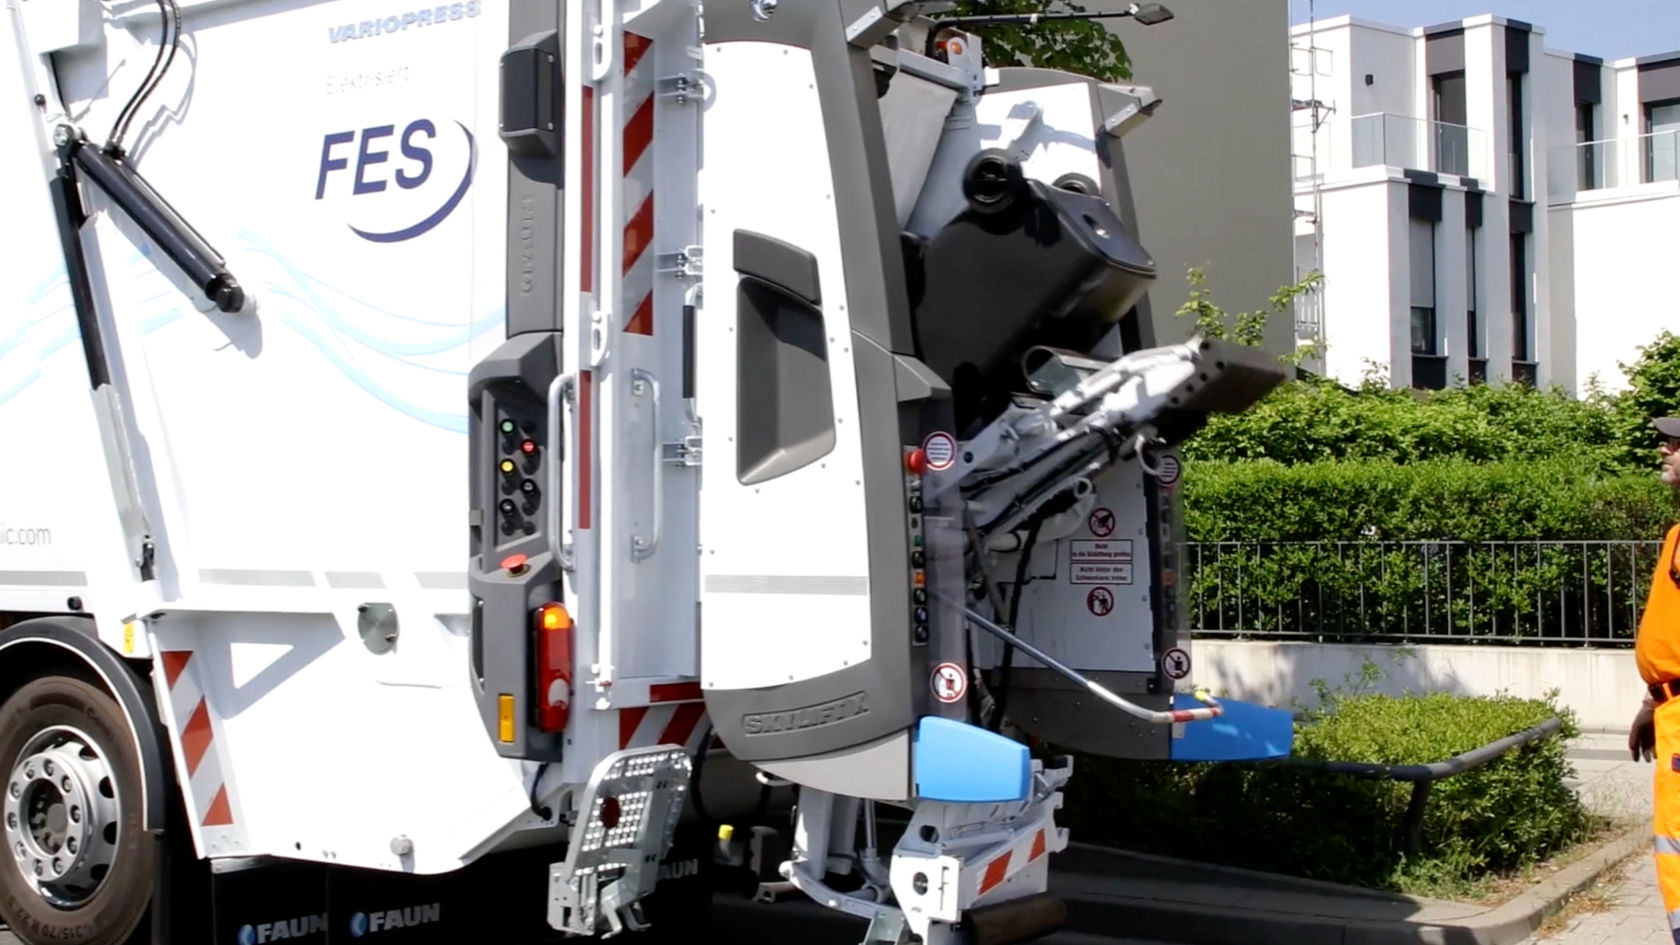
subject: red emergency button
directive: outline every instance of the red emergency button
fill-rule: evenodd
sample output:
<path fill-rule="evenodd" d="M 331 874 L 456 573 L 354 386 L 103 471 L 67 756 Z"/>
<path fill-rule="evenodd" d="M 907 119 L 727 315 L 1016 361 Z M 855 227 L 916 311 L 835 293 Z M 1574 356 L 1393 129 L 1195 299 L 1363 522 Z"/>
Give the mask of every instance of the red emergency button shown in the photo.
<path fill-rule="evenodd" d="M 501 563 L 501 567 L 511 573 L 516 575 L 521 574 L 526 570 L 528 558 L 523 554 L 515 554 L 507 557 Z"/>
<path fill-rule="evenodd" d="M 918 476 L 923 475 L 927 468 L 927 456 L 925 450 L 916 447 L 907 455 L 907 466 L 910 472 Z"/>

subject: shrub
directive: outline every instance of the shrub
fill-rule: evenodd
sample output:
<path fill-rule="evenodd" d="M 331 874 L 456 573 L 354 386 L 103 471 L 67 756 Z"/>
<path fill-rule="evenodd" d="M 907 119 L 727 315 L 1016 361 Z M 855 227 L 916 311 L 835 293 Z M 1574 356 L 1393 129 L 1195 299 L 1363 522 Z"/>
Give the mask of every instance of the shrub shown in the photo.
<path fill-rule="evenodd" d="M 1430 460 L 1400 466 L 1380 461 L 1320 462 L 1291 466 L 1265 461 L 1186 465 L 1184 513 L 1188 540 L 1205 543 L 1184 556 L 1185 608 L 1194 629 L 1246 633 L 1299 633 L 1346 639 L 1431 632 L 1529 639 L 1560 638 L 1630 639 L 1659 542 L 1674 513 L 1676 497 L 1651 474 L 1585 472 L 1566 459 L 1476 464 L 1459 460 Z M 1644 543 L 1608 546 L 1532 543 L 1631 538 Z"/>
<path fill-rule="evenodd" d="M 1566 740 L 1577 734 L 1574 717 L 1550 701 L 1458 696 L 1444 693 L 1421 696 L 1356 695 L 1332 700 L 1333 712 L 1305 719 L 1297 728 L 1297 758 L 1402 764 L 1440 761 L 1531 727 L 1556 714 L 1564 721 L 1558 734 L 1514 750 L 1481 767 L 1434 783 L 1426 810 L 1420 856 L 1413 862 L 1405 858 L 1403 825 L 1411 785 L 1335 775 L 1287 763 L 1189 764 L 1080 757 L 1062 819 L 1079 839 L 1144 852 L 1378 888 L 1433 891 L 1528 867 L 1585 836 L 1594 823 L 1565 781 L 1574 774 L 1565 754 Z"/>

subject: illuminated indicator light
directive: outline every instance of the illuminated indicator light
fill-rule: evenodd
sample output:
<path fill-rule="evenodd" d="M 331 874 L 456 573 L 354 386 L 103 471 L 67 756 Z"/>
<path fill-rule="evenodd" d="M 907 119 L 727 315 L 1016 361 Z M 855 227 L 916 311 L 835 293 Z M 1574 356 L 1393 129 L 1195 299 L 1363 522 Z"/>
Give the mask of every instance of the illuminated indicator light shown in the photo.
<path fill-rule="evenodd" d="M 573 625 L 568 612 L 561 604 L 551 603 L 543 606 L 539 611 L 538 621 L 540 628 L 544 630 L 555 631 L 567 629 Z"/>
<path fill-rule="evenodd" d="M 526 440 L 521 443 L 521 451 L 527 455 L 531 455 L 535 453 L 537 447 L 534 441 L 530 440 Z"/>
<path fill-rule="evenodd" d="M 726 843 L 732 839 L 734 834 L 734 829 L 732 825 L 726 824 L 720 824 L 718 830 L 718 839 Z"/>
<path fill-rule="evenodd" d="M 914 575 L 914 582 L 916 586 L 920 587 L 925 585 L 925 572 L 917 571 Z"/>
<path fill-rule="evenodd" d="M 500 469 L 502 473 L 510 475 L 516 471 L 516 464 L 511 460 L 503 459 L 500 464 Z"/>
<path fill-rule="evenodd" d="M 515 423 L 510 419 L 504 419 L 501 423 L 501 431 L 505 434 L 511 434 L 515 432 Z"/>
<path fill-rule="evenodd" d="M 927 457 L 924 449 L 916 448 L 909 453 L 906 460 L 909 471 L 915 475 L 919 476 L 925 473 L 927 466 Z"/>
<path fill-rule="evenodd" d="M 515 740 L 514 725 L 514 697 L 509 694 L 501 694 L 498 699 L 499 709 L 499 733 L 500 741 L 504 743 L 511 743 Z"/>

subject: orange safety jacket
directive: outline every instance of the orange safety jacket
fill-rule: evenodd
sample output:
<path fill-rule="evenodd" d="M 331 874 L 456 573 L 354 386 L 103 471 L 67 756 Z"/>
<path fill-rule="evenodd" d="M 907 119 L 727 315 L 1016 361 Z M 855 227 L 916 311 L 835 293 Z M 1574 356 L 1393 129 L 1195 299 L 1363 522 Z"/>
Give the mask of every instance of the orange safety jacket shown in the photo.
<path fill-rule="evenodd" d="M 1639 672 L 1648 686 L 1680 680 L 1680 540 L 1680 524 L 1669 529 L 1654 569 L 1646 605 L 1639 624 L 1635 647 L 1635 657 Z"/>

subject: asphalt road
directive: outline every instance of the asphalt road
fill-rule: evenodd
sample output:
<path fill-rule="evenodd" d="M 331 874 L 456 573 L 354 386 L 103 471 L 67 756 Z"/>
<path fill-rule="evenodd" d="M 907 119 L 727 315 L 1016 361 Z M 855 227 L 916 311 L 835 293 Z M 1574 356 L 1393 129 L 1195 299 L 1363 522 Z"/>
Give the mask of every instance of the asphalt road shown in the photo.
<path fill-rule="evenodd" d="M 1168 944 L 1135 939 L 1117 939 L 1073 933 L 1065 933 L 1048 937 L 1040 940 L 1041 945 L 1166 945 Z M 20 945 L 19 940 L 9 932 L 0 927 L 0 945 Z M 793 939 L 798 942 L 805 939 Z"/>

